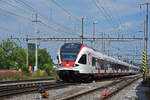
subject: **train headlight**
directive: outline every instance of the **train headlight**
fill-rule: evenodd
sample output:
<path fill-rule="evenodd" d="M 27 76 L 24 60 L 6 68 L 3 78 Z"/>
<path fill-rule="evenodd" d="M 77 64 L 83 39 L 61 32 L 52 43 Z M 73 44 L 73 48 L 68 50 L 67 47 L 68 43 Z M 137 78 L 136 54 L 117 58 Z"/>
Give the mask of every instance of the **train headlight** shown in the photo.
<path fill-rule="evenodd" d="M 74 64 L 73 67 L 75 67 L 79 66 L 79 64 Z"/>

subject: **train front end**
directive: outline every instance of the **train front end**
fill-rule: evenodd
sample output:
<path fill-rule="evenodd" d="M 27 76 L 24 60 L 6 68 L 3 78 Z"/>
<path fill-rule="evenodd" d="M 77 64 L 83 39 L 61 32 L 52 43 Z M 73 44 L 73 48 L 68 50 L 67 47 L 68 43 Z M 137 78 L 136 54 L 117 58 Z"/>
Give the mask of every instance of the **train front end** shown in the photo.
<path fill-rule="evenodd" d="M 65 80 L 63 81 L 68 81 L 72 80 L 72 81 L 78 78 L 80 71 L 80 69 L 78 69 L 79 64 L 76 63 L 76 61 L 80 51 L 82 50 L 80 49 L 84 46 L 80 43 L 65 43 L 64 46 L 63 44 L 59 50 L 58 57 L 57 55 L 58 63 L 59 63 L 57 69 L 57 73 L 60 79 Z"/>

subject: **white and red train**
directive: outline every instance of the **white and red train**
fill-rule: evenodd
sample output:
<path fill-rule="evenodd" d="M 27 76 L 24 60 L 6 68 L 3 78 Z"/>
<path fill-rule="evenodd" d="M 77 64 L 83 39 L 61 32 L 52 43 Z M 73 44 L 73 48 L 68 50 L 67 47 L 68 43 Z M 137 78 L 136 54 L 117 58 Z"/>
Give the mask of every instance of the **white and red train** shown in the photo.
<path fill-rule="evenodd" d="M 111 76 L 120 75 L 124 75 L 135 74 L 138 72 L 139 68 L 135 66 L 122 61 L 115 58 L 113 58 L 102 53 L 87 46 L 83 45 L 80 43 L 65 43 L 64 46 L 63 44 L 59 50 L 57 58 L 58 58 L 58 66 L 56 70 L 58 75 L 61 79 L 66 81 L 75 80 L 90 80 L 96 77 Z"/>

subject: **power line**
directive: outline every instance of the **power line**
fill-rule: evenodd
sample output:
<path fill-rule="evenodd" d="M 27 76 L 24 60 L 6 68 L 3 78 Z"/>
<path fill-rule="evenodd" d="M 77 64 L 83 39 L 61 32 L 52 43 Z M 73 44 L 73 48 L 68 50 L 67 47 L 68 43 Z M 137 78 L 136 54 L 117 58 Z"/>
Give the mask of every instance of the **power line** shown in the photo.
<path fill-rule="evenodd" d="M 13 30 L 9 30 L 11 29 L 5 28 L 0 26 L 0 29 L 8 32 L 16 32 Z"/>
<path fill-rule="evenodd" d="M 90 41 L 90 42 L 94 40 L 99 41 L 106 40 L 104 41 L 108 41 L 119 42 L 117 41 L 122 42 L 127 42 L 131 41 L 129 42 L 136 41 L 143 40 L 143 38 L 94 38 L 96 39 L 90 38 L 82 38 L 84 39 L 80 38 L 28 38 L 28 40 L 32 40 L 45 41 L 82 41 L 82 40 L 86 41 Z M 26 40 L 26 38 L 15 38 L 11 37 L 10 39 L 15 39 Z"/>
<path fill-rule="evenodd" d="M 73 34 L 59 29 L 57 29 L 46 24 L 42 22 L 38 23 L 41 24 L 46 27 L 53 30 L 53 31 L 57 32 L 61 32 L 69 34 Z"/>
<path fill-rule="evenodd" d="M 116 17 L 118 20 L 117 21 L 118 21 L 118 26 L 119 26 L 119 24 L 121 25 L 122 24 L 122 21 L 121 21 L 119 14 L 116 12 L 116 8 L 113 6 L 113 4 L 110 2 L 111 7 L 114 9 L 114 12 L 112 13 L 111 10 L 109 9 L 109 7 L 107 7 L 108 12 L 110 12 L 111 15 L 112 15 L 113 18 L 115 18 L 115 17 L 113 17 L 113 14 L 114 16 L 118 16 Z M 105 0 L 102 1 L 105 3 L 106 6 L 106 3 Z M 115 12 L 115 13 L 114 13 Z M 118 17 L 118 18 L 117 17 Z"/>
<path fill-rule="evenodd" d="M 81 20 L 77 17 L 73 15 L 71 14 L 73 13 L 71 13 L 59 4 L 54 0 L 51 0 L 54 4 L 63 10 L 66 14 L 70 16 L 76 20 L 81 22 Z"/>
<path fill-rule="evenodd" d="M 32 19 L 19 15 L 15 13 L 9 11 L 2 7 L 0 7 L 0 10 L 5 12 L 9 14 L 10 15 L 11 15 L 24 19 L 32 21 Z"/>
<path fill-rule="evenodd" d="M 99 7 L 100 5 L 102 9 L 110 19 L 112 22 L 113 24 L 114 22 L 114 17 L 111 15 L 113 15 L 110 9 L 109 8 L 108 6 L 106 11 L 105 7 L 101 4 L 103 3 L 98 3 Z M 118 23 L 117 21 L 115 24 L 118 24 L 117 26 L 119 26 L 119 24 Z M 104 1 L 103 1 L 105 5 L 106 5 Z"/>
<path fill-rule="evenodd" d="M 96 1 L 97 0 L 92 0 L 95 5 L 100 11 L 104 16 L 105 18 L 111 26 L 115 29 L 115 28 L 112 22 L 107 15 L 102 9 L 102 7 L 99 7 L 99 6 Z"/>
<path fill-rule="evenodd" d="M 5 12 L 12 16 L 13 16 L 25 19 L 31 21 L 32 21 L 32 19 L 22 16 L 12 12 L 5 10 L 5 8 L 2 9 L 2 7 L 0 7 L 0 10 Z M 41 25 L 45 26 L 50 29 L 56 32 L 63 32 L 68 34 L 72 34 L 70 33 L 68 33 L 64 31 L 57 29 L 54 28 L 42 22 L 38 23 L 39 24 L 43 24 Z"/>
<path fill-rule="evenodd" d="M 23 5 L 28 7 L 29 8 L 33 11 L 37 13 L 42 17 L 47 20 L 54 23 L 54 24 L 63 28 L 67 30 L 67 31 L 70 30 L 73 32 L 71 33 L 75 33 L 74 30 L 59 23 L 55 21 L 51 18 L 49 18 L 45 16 L 38 11 L 36 10 L 28 4 L 20 0 L 18 1 L 16 0 L 14 1 L 21 2 L 20 4 L 24 4 Z"/>
<path fill-rule="evenodd" d="M 8 4 L 8 5 L 17 9 L 20 9 L 22 11 L 27 12 L 27 11 L 23 9 L 18 6 L 14 5 L 14 4 L 7 1 L 5 1 L 3 0 L 4 3 Z"/>
<path fill-rule="evenodd" d="M 29 8 L 35 12 L 37 11 L 31 6 L 20 0 L 14 0 L 19 3 L 20 3 L 20 4 L 25 6 Z"/>

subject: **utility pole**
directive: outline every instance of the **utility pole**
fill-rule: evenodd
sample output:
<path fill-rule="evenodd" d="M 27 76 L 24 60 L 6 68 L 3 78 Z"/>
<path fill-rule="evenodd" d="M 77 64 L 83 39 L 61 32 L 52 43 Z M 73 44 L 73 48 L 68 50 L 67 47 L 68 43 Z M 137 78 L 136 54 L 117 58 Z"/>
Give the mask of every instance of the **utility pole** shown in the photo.
<path fill-rule="evenodd" d="M 92 42 L 93 46 L 94 47 L 95 38 L 95 34 L 97 21 L 94 21 L 93 24 L 93 44 Z"/>
<path fill-rule="evenodd" d="M 147 7 L 146 14 L 146 38 L 145 36 L 146 41 L 145 39 L 146 45 L 146 75 L 148 71 L 147 72 L 148 68 L 147 70 L 148 66 L 148 63 L 147 65 L 148 61 L 148 55 L 147 57 L 148 53 L 148 6 L 150 3 L 146 3 Z"/>
<path fill-rule="evenodd" d="M 104 38 L 105 34 L 106 33 L 102 32 L 102 49 L 105 54 L 105 43 Z"/>
<path fill-rule="evenodd" d="M 26 65 L 28 69 L 29 65 L 29 61 L 27 60 L 29 60 L 28 49 L 28 34 L 26 37 Z"/>
<path fill-rule="evenodd" d="M 36 55 L 35 60 L 35 71 L 37 71 L 38 65 L 38 40 L 36 40 L 36 48 L 35 57 Z M 42 22 L 38 20 L 38 14 L 36 12 L 35 16 L 35 20 L 31 21 L 34 22 L 35 22 L 35 26 L 36 26 L 38 22 Z M 37 35 L 38 34 L 38 30 L 36 30 Z"/>
<path fill-rule="evenodd" d="M 83 43 L 83 39 L 84 35 L 83 37 L 84 33 L 84 17 L 82 17 L 82 36 L 81 34 L 82 41 L 82 45 Z"/>
<path fill-rule="evenodd" d="M 145 51 L 145 21 L 144 19 L 144 23 L 143 32 L 143 51 Z"/>
<path fill-rule="evenodd" d="M 141 6 L 142 5 L 146 5 L 146 34 L 143 35 L 145 35 L 144 39 L 145 37 L 145 51 L 146 57 L 145 61 L 146 59 L 145 66 L 146 64 L 146 69 L 145 73 L 146 75 L 144 76 L 148 76 L 147 75 L 148 70 L 147 72 L 148 65 L 147 62 L 148 64 L 148 12 L 149 8 L 148 8 L 150 4 L 150 3 L 142 3 L 144 4 L 140 4 L 140 8 Z"/>

